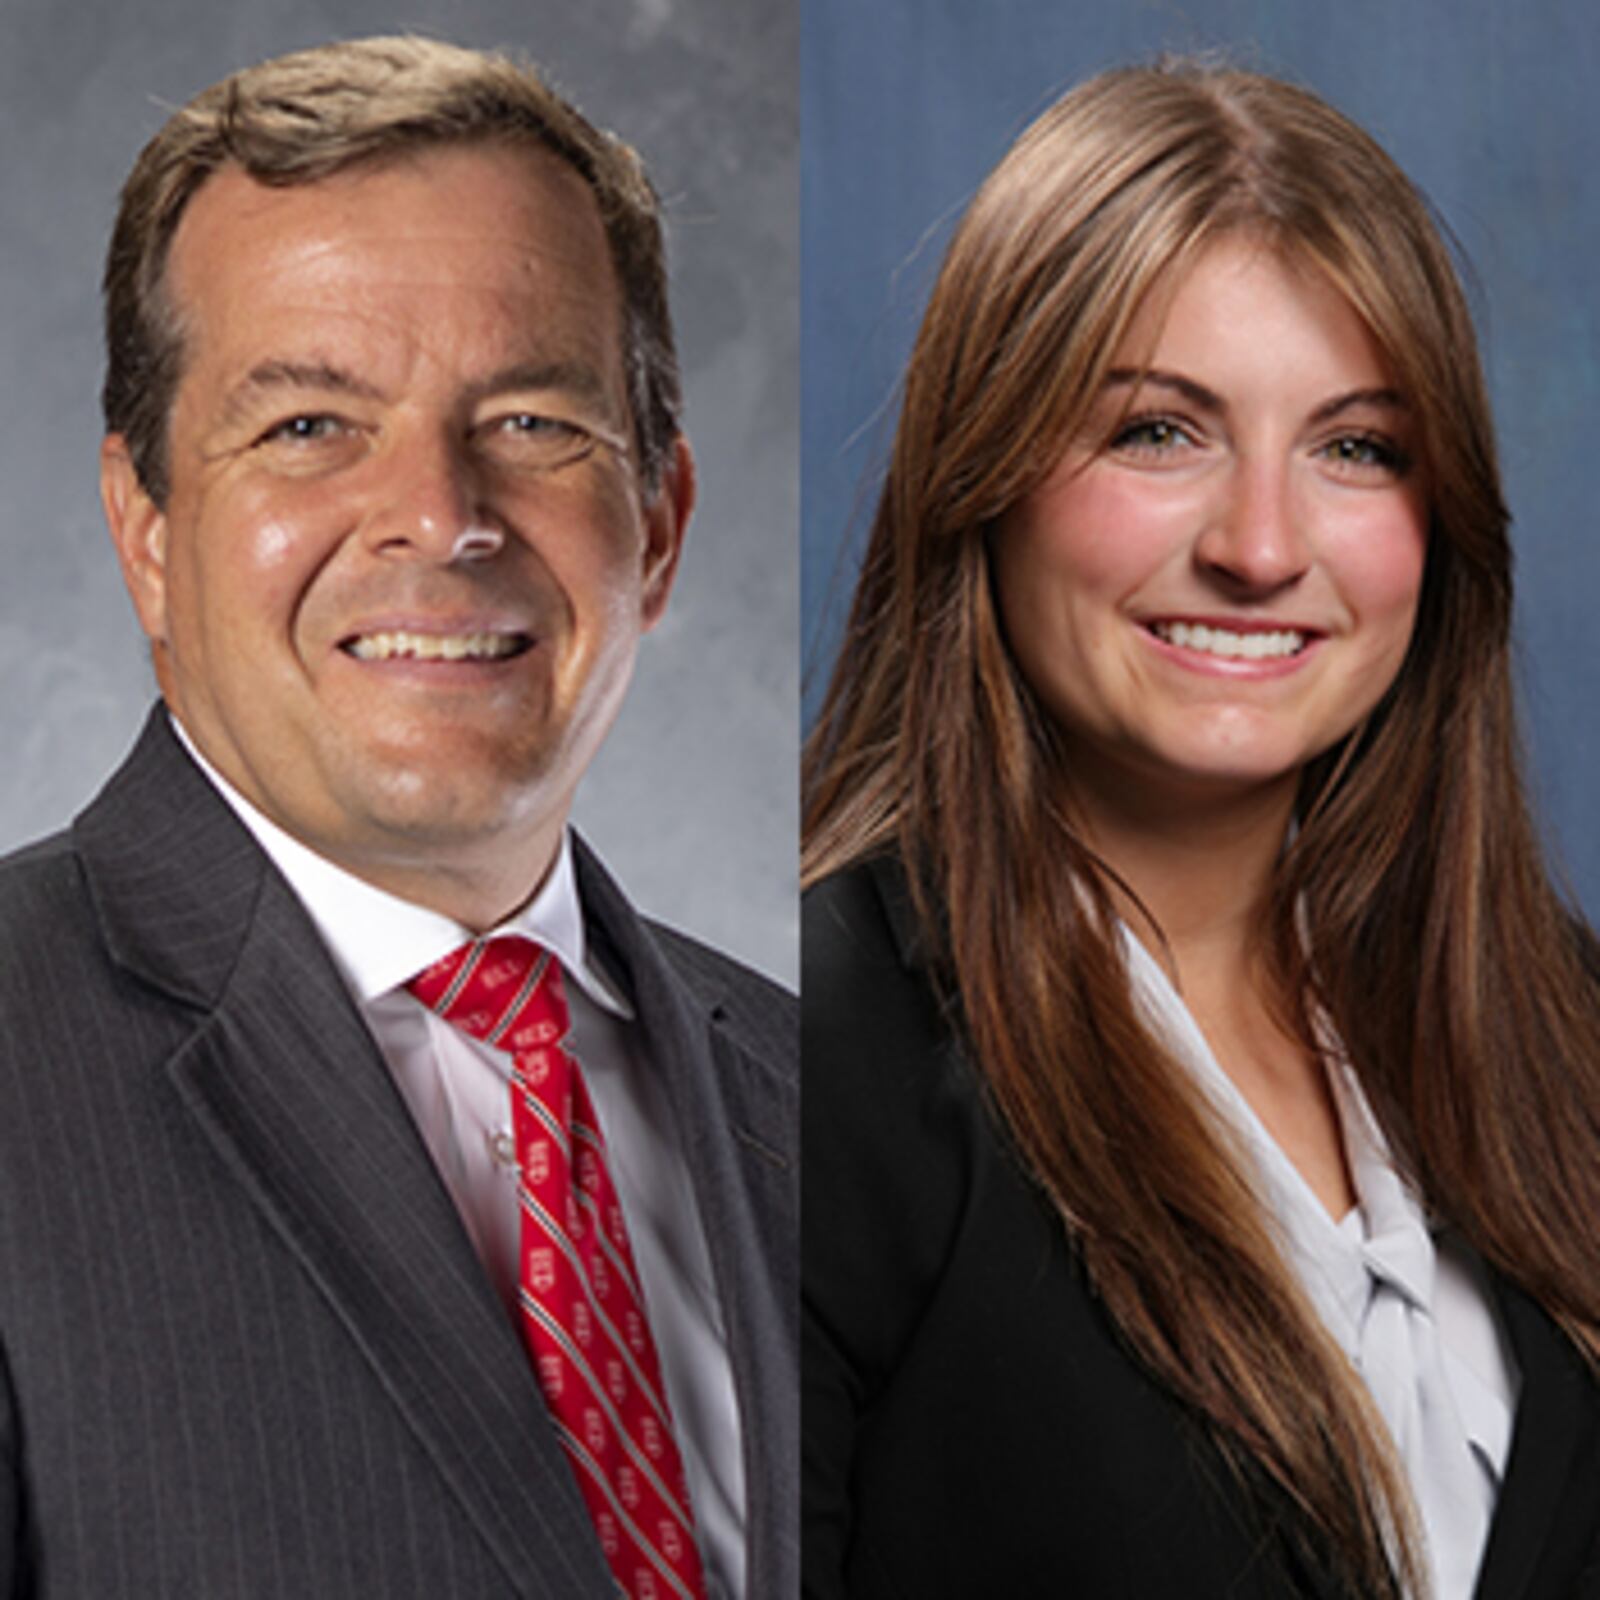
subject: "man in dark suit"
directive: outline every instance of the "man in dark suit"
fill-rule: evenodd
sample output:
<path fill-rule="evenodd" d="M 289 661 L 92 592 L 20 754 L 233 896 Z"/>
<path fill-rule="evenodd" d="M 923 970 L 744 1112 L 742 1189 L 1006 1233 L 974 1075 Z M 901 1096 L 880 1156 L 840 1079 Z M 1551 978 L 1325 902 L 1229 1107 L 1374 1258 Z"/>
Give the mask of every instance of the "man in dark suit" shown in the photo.
<path fill-rule="evenodd" d="M 613 720 L 641 634 L 663 614 L 692 503 L 654 197 L 633 156 L 513 62 L 417 41 L 385 40 L 315 50 L 240 73 L 176 114 L 143 154 L 125 189 L 107 268 L 105 510 L 164 698 L 126 764 L 70 830 L 0 865 L 0 1595 L 41 1596 L 783 1597 L 795 1587 L 794 1019 L 786 995 L 724 957 L 640 918 L 566 824 L 575 786 Z"/>

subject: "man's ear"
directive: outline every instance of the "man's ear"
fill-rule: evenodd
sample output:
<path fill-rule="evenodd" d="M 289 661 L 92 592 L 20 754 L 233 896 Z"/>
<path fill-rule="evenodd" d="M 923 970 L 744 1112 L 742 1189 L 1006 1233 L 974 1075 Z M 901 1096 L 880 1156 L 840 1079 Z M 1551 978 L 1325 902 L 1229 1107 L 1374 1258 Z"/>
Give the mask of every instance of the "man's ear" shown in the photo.
<path fill-rule="evenodd" d="M 113 433 L 106 436 L 100 449 L 100 487 L 104 512 L 121 568 L 122 574 L 145 634 L 154 646 L 165 642 L 167 629 L 166 582 L 167 524 L 165 514 L 153 501 L 139 479 L 124 435 Z"/>
<path fill-rule="evenodd" d="M 696 476 L 693 454 L 686 439 L 680 434 L 675 438 L 654 496 L 643 507 L 645 537 L 641 610 L 642 626 L 647 630 L 654 626 L 664 612 L 677 570 L 685 533 L 695 504 Z"/>

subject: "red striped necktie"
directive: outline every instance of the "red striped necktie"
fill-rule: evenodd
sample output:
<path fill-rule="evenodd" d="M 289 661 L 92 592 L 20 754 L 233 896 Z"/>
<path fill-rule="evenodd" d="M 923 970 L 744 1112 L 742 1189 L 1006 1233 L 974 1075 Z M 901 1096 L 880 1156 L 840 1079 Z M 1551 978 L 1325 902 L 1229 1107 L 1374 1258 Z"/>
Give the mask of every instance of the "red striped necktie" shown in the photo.
<path fill-rule="evenodd" d="M 685 1477 L 642 1293 L 597 1118 L 578 1064 L 567 1048 L 569 1019 L 559 962 L 529 939 L 504 935 L 463 946 L 413 979 L 407 987 L 418 999 L 466 1033 L 511 1055 L 513 1124 L 519 1168 L 521 1334 L 619 1590 L 633 1600 L 705 1600 L 705 1580 L 695 1540 Z"/>

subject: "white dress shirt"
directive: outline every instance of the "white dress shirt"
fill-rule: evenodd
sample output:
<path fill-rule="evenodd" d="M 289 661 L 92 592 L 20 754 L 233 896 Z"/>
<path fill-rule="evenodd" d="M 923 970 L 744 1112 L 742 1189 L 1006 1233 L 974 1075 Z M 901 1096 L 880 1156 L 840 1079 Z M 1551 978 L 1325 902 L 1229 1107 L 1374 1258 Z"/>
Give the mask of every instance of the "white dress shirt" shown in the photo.
<path fill-rule="evenodd" d="M 590 956 L 567 835 L 554 864 L 531 902 L 491 932 L 526 935 L 556 955 L 566 975 L 572 1046 L 594 1103 L 642 1284 L 686 1473 L 711 1600 L 731 1600 L 745 1594 L 745 1494 L 739 1415 L 725 1330 L 703 1229 L 670 1104 L 627 999 Z M 174 719 L 185 746 L 290 884 L 312 918 L 394 1077 L 510 1318 L 518 1320 L 519 1217 L 508 1056 L 446 1023 L 408 993 L 405 982 L 473 936 L 449 918 L 380 890 L 305 847 L 260 813 L 206 762 Z"/>
<path fill-rule="evenodd" d="M 1255 1162 L 1259 1193 L 1274 1218 L 1287 1261 L 1329 1332 L 1361 1374 L 1393 1438 L 1419 1511 L 1436 1600 L 1468 1600 L 1474 1587 L 1510 1446 L 1520 1377 L 1478 1256 L 1451 1233 L 1434 1231 L 1416 1196 L 1400 1176 L 1353 1071 L 1336 1057 L 1329 1074 L 1358 1205 L 1336 1223 L 1228 1076 L 1161 967 L 1125 926 L 1124 947 L 1134 997 L 1151 1026 L 1190 1070 Z"/>

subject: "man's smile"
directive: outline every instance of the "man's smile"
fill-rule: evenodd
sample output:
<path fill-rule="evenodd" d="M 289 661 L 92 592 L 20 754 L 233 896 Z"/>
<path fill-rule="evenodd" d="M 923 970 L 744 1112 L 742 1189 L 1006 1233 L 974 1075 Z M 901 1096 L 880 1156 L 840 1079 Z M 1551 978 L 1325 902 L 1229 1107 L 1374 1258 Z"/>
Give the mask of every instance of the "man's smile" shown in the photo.
<path fill-rule="evenodd" d="M 519 655 L 531 648 L 534 642 L 529 634 L 519 631 L 480 631 L 460 633 L 439 633 L 404 630 L 386 630 L 356 634 L 340 642 L 340 649 L 361 661 L 409 660 L 450 662 L 505 659 Z"/>

